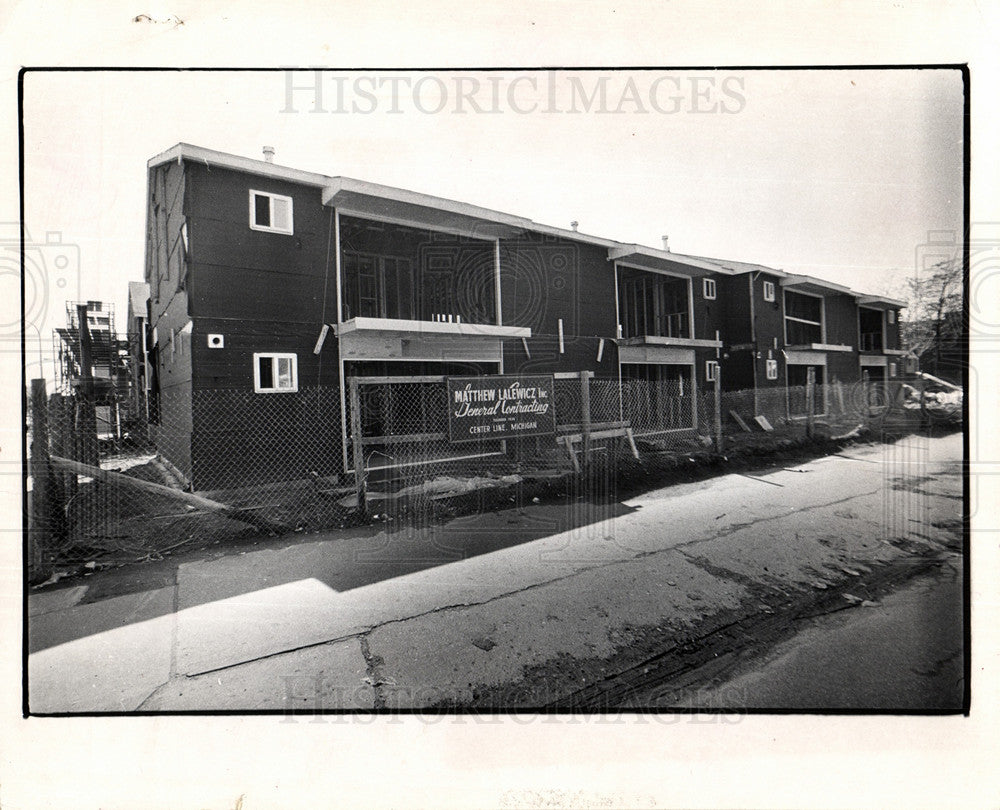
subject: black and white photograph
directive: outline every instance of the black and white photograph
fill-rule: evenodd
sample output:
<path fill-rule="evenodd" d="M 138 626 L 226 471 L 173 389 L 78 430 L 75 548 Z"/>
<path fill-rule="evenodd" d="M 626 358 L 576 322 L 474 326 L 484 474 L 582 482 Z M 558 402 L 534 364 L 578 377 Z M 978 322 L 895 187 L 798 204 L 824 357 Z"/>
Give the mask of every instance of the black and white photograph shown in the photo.
<path fill-rule="evenodd" d="M 48 288 L 28 277 L 44 327 L 25 341 L 30 374 L 28 708 L 30 712 L 644 709 L 962 711 L 966 698 L 963 605 L 963 71 L 915 70 L 276 72 L 27 72 L 24 84 L 26 274 L 48 272 Z M 56 193 L 70 175 L 93 205 Z M 40 220 L 59 216 L 72 228 L 56 239 Z M 155 96 L 155 113 L 136 101 Z"/>
<path fill-rule="evenodd" d="M 987 520 L 995 465 L 978 437 L 997 406 L 984 359 L 994 338 L 1000 218 L 975 207 L 975 73 L 964 60 L 684 60 L 512 64 L 507 60 L 292 63 L 22 63 L 16 76 L 18 207 L 2 217 L 4 298 L 21 303 L 0 334 L 22 419 L 5 419 L 3 470 L 24 515 L 11 532 L 10 650 L 11 708 L 29 733 L 128 732 L 133 746 L 209 744 L 250 735 L 256 742 L 241 767 L 270 760 L 275 778 L 161 795 L 152 806 L 264 808 L 316 803 L 305 772 L 355 738 L 427 751 L 492 775 L 487 790 L 376 801 L 373 784 L 340 797 L 351 806 L 600 807 L 741 806 L 722 791 L 679 802 L 652 776 L 629 781 L 611 740 L 631 740 L 653 773 L 665 747 L 695 738 L 699 766 L 778 741 L 771 728 L 808 729 L 803 757 L 842 750 L 891 762 L 910 722 L 956 734 L 996 690 L 983 688 L 972 614 L 996 601 L 975 573 L 977 539 L 996 551 Z M 492 781 L 521 746 L 539 769 L 594 769 L 569 754 L 589 738 L 612 771 L 544 782 Z M 877 790 L 815 803 L 789 786 L 748 795 L 747 806 L 891 806 Z M 184 37 L 185 19 L 157 9 L 131 18 L 136 31 Z M 78 804 L 49 795 L 44 806 L 126 807 L 145 800 L 122 785 Z M 346 782 L 362 781 L 359 748 Z M 278 763 L 295 786 L 279 790 Z"/>

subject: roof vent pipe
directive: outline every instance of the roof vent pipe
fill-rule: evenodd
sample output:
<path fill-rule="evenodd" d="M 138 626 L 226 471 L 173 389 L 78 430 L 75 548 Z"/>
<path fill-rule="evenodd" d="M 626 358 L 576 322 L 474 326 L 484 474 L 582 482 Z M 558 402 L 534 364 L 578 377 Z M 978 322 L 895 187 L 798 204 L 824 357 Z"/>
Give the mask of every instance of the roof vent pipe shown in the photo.
<path fill-rule="evenodd" d="M 275 148 L 272 146 L 263 146 L 263 153 L 265 161 L 269 163 L 273 163 L 275 152 Z"/>
<path fill-rule="evenodd" d="M 670 253 L 669 240 L 669 236 L 664 234 L 661 238 L 662 240 L 663 250 Z"/>
<path fill-rule="evenodd" d="M 574 232 L 578 231 L 578 227 L 579 225 L 578 221 L 574 220 L 570 223 L 571 227 L 571 228 Z"/>

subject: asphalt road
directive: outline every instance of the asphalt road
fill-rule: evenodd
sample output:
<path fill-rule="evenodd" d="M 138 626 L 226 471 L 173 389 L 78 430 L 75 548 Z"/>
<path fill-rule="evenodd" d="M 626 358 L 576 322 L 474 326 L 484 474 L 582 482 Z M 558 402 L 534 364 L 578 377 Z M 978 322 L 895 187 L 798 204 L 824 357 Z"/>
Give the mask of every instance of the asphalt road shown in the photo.
<path fill-rule="evenodd" d="M 639 699 L 648 705 L 702 708 L 821 710 L 954 711 L 961 710 L 964 684 L 961 557 L 952 553 L 938 565 L 877 601 L 858 602 L 845 609 L 798 622 L 792 636 L 774 645 L 747 649 L 727 675 L 713 677 L 709 684 L 699 684 L 663 701 L 652 691 Z"/>
<path fill-rule="evenodd" d="M 834 708 L 847 698 L 881 707 L 888 698 L 868 694 L 858 673 L 844 670 L 817 687 L 819 671 L 842 663 L 854 639 L 859 664 L 874 682 L 889 666 L 900 672 L 888 694 L 924 709 L 940 705 L 942 691 L 922 692 L 931 676 L 920 675 L 910 687 L 908 670 L 940 668 L 942 681 L 953 664 L 960 591 L 937 588 L 878 621 L 888 601 L 878 582 L 897 586 L 945 558 L 954 559 L 961 546 L 961 435 L 932 438 L 913 436 L 888 445 L 859 445 L 837 455 L 656 490 L 613 503 L 565 502 L 499 510 L 428 527 L 383 529 L 355 535 L 333 534 L 286 547 L 269 545 L 216 558 L 183 561 L 168 580 L 157 579 L 150 589 L 90 601 L 102 592 L 99 582 L 30 596 L 29 698 L 32 711 L 386 709 L 440 706 L 509 709 L 554 706 L 620 706 L 642 694 L 644 707 L 663 703 L 662 686 L 734 651 L 760 652 L 795 631 L 803 645 L 785 673 L 755 682 L 759 704 Z M 857 603 L 850 598 L 881 604 L 837 612 L 855 630 L 800 623 L 802 617 Z M 807 641 L 840 635 L 845 646 L 814 655 Z M 697 682 L 707 690 L 742 672 L 718 670 Z M 904 627 L 928 650 L 915 658 L 903 649 Z M 752 706 L 749 681 L 741 706 Z M 885 643 L 859 647 L 872 635 Z"/>

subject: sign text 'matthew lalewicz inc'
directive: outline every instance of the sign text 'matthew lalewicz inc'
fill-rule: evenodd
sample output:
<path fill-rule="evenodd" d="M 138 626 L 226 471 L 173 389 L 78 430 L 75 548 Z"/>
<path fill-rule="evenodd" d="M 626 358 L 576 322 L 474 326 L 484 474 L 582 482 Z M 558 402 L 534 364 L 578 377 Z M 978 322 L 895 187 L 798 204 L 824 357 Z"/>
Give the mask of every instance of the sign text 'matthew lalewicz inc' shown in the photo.
<path fill-rule="evenodd" d="M 555 414 L 553 394 L 553 377 L 549 375 L 500 375 L 476 377 L 448 377 L 448 395 L 447 399 L 449 434 L 450 442 L 480 441 L 487 439 L 508 439 L 555 434 Z"/>

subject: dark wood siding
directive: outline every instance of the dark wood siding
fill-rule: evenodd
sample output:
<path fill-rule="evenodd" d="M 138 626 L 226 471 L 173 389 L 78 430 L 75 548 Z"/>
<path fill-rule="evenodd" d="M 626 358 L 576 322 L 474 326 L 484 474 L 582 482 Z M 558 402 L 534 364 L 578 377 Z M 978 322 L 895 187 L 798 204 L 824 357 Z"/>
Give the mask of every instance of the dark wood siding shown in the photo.
<path fill-rule="evenodd" d="M 886 348 L 892 350 L 897 350 L 901 348 L 900 335 L 900 324 L 899 326 L 900 311 L 894 308 L 890 311 L 894 312 L 894 323 L 888 323 L 888 313 L 887 313 L 885 330 Z"/>
<path fill-rule="evenodd" d="M 543 374 L 567 372 L 592 371 L 596 378 L 618 379 L 618 356 L 617 343 L 609 338 L 605 339 L 600 361 L 596 360 L 602 338 L 582 336 L 564 337 L 563 345 L 564 351 L 560 354 L 558 337 L 544 335 L 525 339 L 531 356 L 526 354 L 522 340 L 503 340 L 504 373 Z"/>
<path fill-rule="evenodd" d="M 176 410 L 172 417 L 166 408 L 158 447 L 168 448 L 186 437 L 186 448 L 167 455 L 190 477 L 196 489 L 215 489 L 304 477 L 309 471 L 336 472 L 341 469 L 339 386 L 335 337 L 329 335 L 321 357 L 312 353 L 323 323 L 336 321 L 336 280 L 333 275 L 332 210 L 322 205 L 320 189 L 187 162 L 183 191 L 170 215 L 186 223 L 189 251 L 185 274 L 179 275 L 173 304 L 161 304 L 163 323 L 192 319 L 187 356 L 187 380 L 170 399 Z M 298 393 L 254 393 L 253 358 L 254 352 L 293 352 L 297 355 Z M 251 189 L 287 196 L 293 199 L 293 235 L 263 232 L 250 229 L 249 202 Z M 209 349 L 208 334 L 223 334 L 224 348 Z M 180 366 L 160 374 L 165 386 L 182 373 Z M 177 174 L 176 164 L 169 164 L 168 177 Z"/>
<path fill-rule="evenodd" d="M 705 298 L 703 281 L 701 277 L 693 279 L 694 338 L 712 340 L 716 338 L 716 331 L 721 336 L 725 320 L 725 311 L 724 288 L 720 287 L 720 282 L 724 277 L 714 274 L 709 274 L 707 278 L 714 280 L 716 284 L 716 296 L 714 300 Z"/>
<path fill-rule="evenodd" d="M 829 383 L 839 382 L 845 384 L 849 384 L 860 380 L 860 366 L 857 352 L 827 352 L 827 379 Z"/>
<path fill-rule="evenodd" d="M 324 476 L 343 472 L 339 391 L 335 386 L 301 388 L 296 393 L 258 394 L 242 389 L 205 389 L 192 391 L 194 430 L 191 450 L 193 465 L 193 485 L 196 490 L 213 490 L 306 479 L 312 471 Z"/>
<path fill-rule="evenodd" d="M 613 264 L 607 261 L 607 248 L 536 233 L 527 233 L 516 239 L 501 240 L 500 248 L 503 318 L 504 325 L 531 327 L 533 336 L 558 335 L 558 322 L 562 319 L 564 337 L 583 336 L 615 337 L 617 329 Z"/>
<path fill-rule="evenodd" d="M 721 361 L 722 369 L 721 386 L 725 391 L 740 390 L 754 388 L 754 353 L 750 350 L 729 350 L 726 357 Z"/>
<path fill-rule="evenodd" d="M 193 357 L 197 372 L 194 378 L 194 389 L 221 388 L 237 388 L 253 391 L 253 354 L 263 352 L 295 353 L 297 358 L 299 388 L 320 385 L 338 385 L 336 338 L 329 332 L 320 355 L 315 355 L 313 351 L 320 333 L 319 324 L 299 324 L 265 320 L 243 321 L 230 319 L 194 318 Z M 208 348 L 209 334 L 221 334 L 224 339 L 224 348 Z"/>
<path fill-rule="evenodd" d="M 151 393 L 153 422 L 150 426 L 150 434 L 159 452 L 189 478 L 192 474 L 191 446 L 192 420 L 190 395 L 192 375 L 191 335 L 182 331 L 189 320 L 188 263 L 182 236 L 186 221 L 185 202 L 187 187 L 183 168 L 172 162 L 148 171 L 148 184 L 145 280 L 150 284 L 150 335 L 155 334 L 156 340 L 150 346 L 150 355 L 154 366 L 151 378 L 154 387 Z"/>
<path fill-rule="evenodd" d="M 837 293 L 829 293 L 824 296 L 825 307 L 824 311 L 826 344 L 847 345 L 858 350 L 858 319 L 856 299 L 849 295 Z"/>
<path fill-rule="evenodd" d="M 777 276 L 762 273 L 753 275 L 754 315 L 754 330 L 756 346 L 759 356 L 755 358 L 757 386 L 761 388 L 771 388 L 784 386 L 786 377 L 784 356 L 781 350 L 784 345 L 784 327 L 782 307 L 782 299 L 783 293 Z M 768 359 L 777 361 L 777 378 L 769 380 L 766 373 Z M 774 285 L 774 301 L 764 301 L 764 290 L 766 282 Z"/>
<path fill-rule="evenodd" d="M 722 341 L 728 346 L 751 343 L 751 320 L 750 287 L 752 278 L 750 274 L 728 277 L 717 278 L 718 297 L 722 305 L 720 309 L 723 315 L 721 326 Z"/>
<path fill-rule="evenodd" d="M 270 322 L 319 324 L 335 320 L 336 285 L 332 247 L 333 210 L 322 205 L 320 189 L 197 164 L 188 164 L 187 214 L 192 261 L 190 276 L 191 314 L 198 317 L 255 320 Z M 287 196 L 293 199 L 293 235 L 251 230 L 249 222 L 249 191 L 253 189 Z"/>

